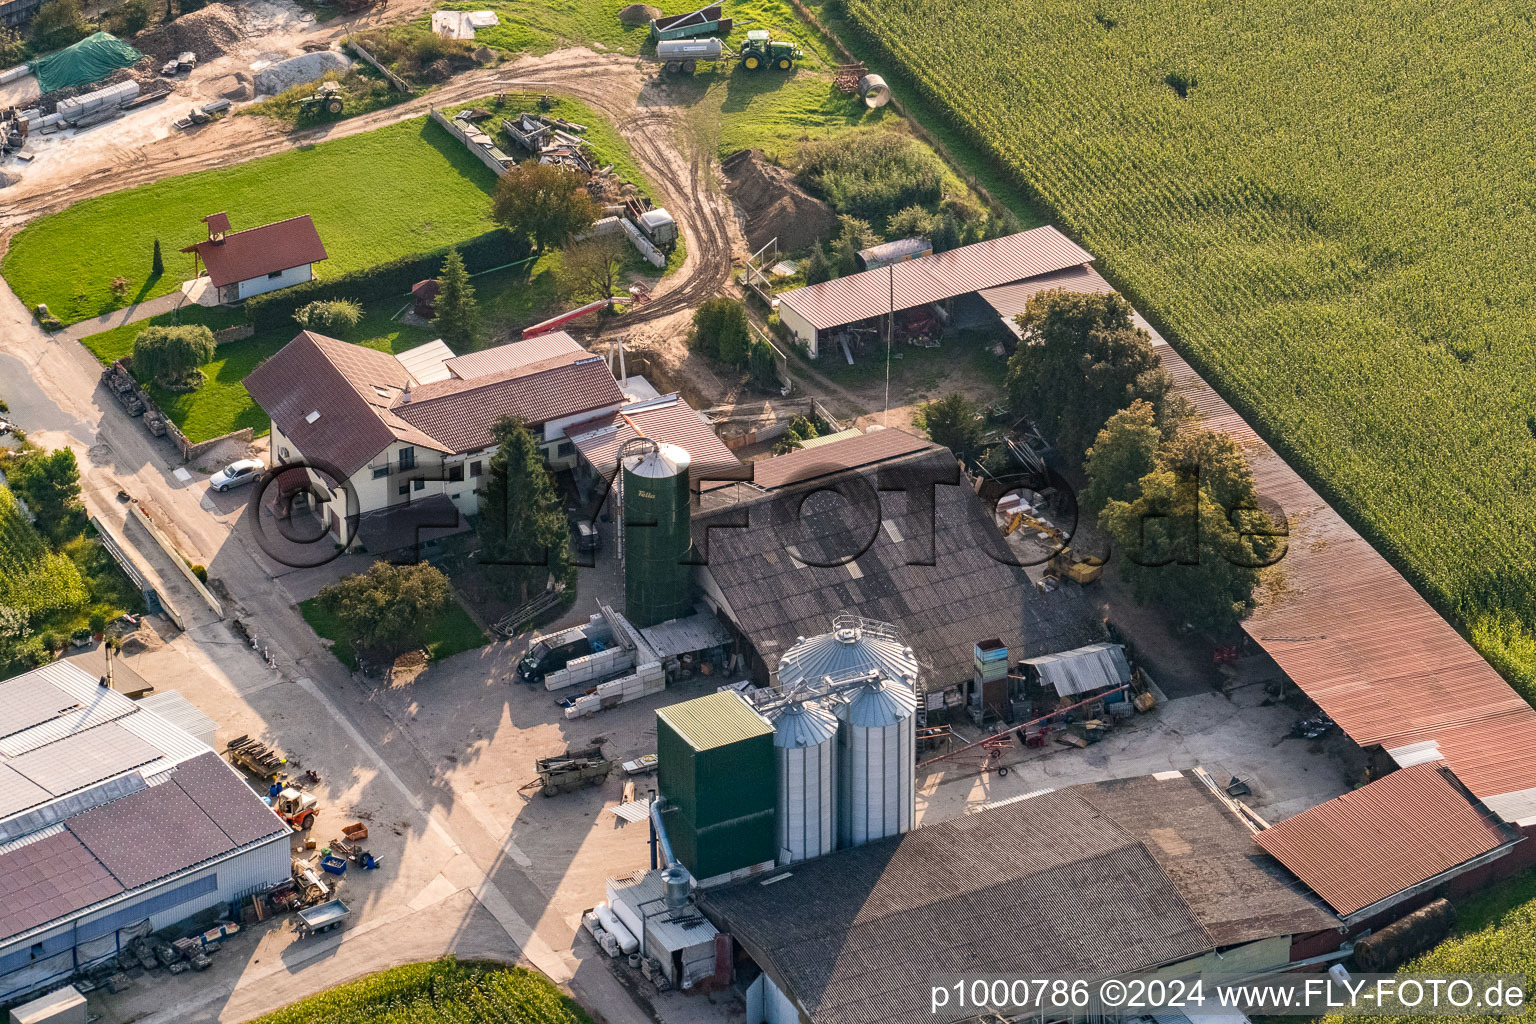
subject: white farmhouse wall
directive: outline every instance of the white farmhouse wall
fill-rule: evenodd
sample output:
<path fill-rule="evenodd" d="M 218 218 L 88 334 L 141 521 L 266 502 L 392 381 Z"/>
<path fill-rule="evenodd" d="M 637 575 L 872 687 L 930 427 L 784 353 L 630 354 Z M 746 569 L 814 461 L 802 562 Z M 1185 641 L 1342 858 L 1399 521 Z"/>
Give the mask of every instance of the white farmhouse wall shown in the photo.
<path fill-rule="evenodd" d="M 236 289 L 237 298 L 242 300 L 261 294 L 308 281 L 313 278 L 312 264 L 306 264 L 286 270 L 274 277 L 266 275 L 238 282 Z"/>
<path fill-rule="evenodd" d="M 781 324 L 788 329 L 796 340 L 806 348 L 811 358 L 818 358 L 817 329 L 808 321 L 786 303 L 780 302 L 778 308 Z"/>

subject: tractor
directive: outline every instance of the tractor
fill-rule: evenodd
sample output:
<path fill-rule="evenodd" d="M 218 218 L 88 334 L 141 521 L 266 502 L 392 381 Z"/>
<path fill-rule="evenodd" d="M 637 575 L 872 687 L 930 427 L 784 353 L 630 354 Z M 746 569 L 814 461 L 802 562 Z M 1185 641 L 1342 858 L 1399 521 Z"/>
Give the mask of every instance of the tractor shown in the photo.
<path fill-rule="evenodd" d="M 332 81 L 327 81 L 320 84 L 315 93 L 300 100 L 300 113 L 304 115 L 315 115 L 321 112 L 334 116 L 343 113 L 344 103 L 339 83 Z"/>
<path fill-rule="evenodd" d="M 307 830 L 313 826 L 318 810 L 318 800 L 313 794 L 290 787 L 281 790 L 272 801 L 273 810 L 291 827 Z"/>
<path fill-rule="evenodd" d="M 740 59 L 746 70 L 755 71 L 770 67 L 785 71 L 792 69 L 804 55 L 802 49 L 793 42 L 771 39 L 769 31 L 763 30 L 751 30 L 740 46 Z"/>

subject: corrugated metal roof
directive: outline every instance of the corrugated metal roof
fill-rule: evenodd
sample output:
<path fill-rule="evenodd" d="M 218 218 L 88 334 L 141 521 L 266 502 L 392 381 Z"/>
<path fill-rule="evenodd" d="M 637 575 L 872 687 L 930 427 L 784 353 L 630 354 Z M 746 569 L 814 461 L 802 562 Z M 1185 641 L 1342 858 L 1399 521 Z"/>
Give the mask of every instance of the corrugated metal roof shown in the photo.
<path fill-rule="evenodd" d="M 1437 762 L 1400 769 L 1366 786 L 1300 813 L 1258 833 L 1256 841 L 1343 915 L 1350 915 L 1517 839 L 1487 818 L 1463 793 L 1450 769 Z"/>
<path fill-rule="evenodd" d="M 1281 565 L 1285 585 L 1268 592 L 1243 628 L 1357 744 L 1413 752 L 1424 742 L 1433 740 L 1462 783 L 1496 813 L 1518 824 L 1536 823 L 1536 713 L 1406 579 L 1295 473 L 1197 373 L 1154 332 L 1154 341 L 1167 369 L 1209 428 L 1229 433 L 1247 453 L 1259 495 L 1278 503 L 1288 518 L 1289 546 Z"/>
<path fill-rule="evenodd" d="M 1023 660 L 1039 672 L 1041 682 L 1052 686 L 1059 696 L 1068 696 L 1106 687 L 1113 687 L 1130 681 L 1131 671 L 1121 645 L 1106 642 L 1089 645 L 1072 650 Z"/>
<path fill-rule="evenodd" d="M 1047 226 L 982 242 L 782 293 L 777 298 L 818 328 L 825 329 L 888 313 L 894 300 L 896 310 L 905 309 L 1091 262 L 1094 257 L 1053 227 Z"/>
<path fill-rule="evenodd" d="M 452 374 L 448 365 L 457 357 L 442 339 L 437 339 L 399 353 L 395 356 L 418 385 L 448 379 Z"/>
<path fill-rule="evenodd" d="M 177 728 L 200 740 L 204 737 L 214 737 L 217 731 L 217 724 L 177 690 L 172 689 L 159 692 L 146 697 L 139 702 L 141 706 Z"/>
<path fill-rule="evenodd" d="M 1024 311 L 1029 300 L 1039 293 L 1055 289 L 1081 293 L 1109 294 L 1115 289 L 1090 266 L 1075 266 L 1070 268 L 981 291 L 978 296 L 990 305 L 1004 321 L 1009 330 L 1018 336 L 1019 330 L 1013 319 Z"/>
<path fill-rule="evenodd" d="M 657 657 L 664 658 L 700 651 L 729 643 L 731 639 L 730 633 L 711 612 L 705 610 L 686 617 L 667 621 L 639 630 Z"/>
<path fill-rule="evenodd" d="M 54 795 L 60 796 L 111 777 L 152 763 L 162 758 L 162 751 L 127 730 L 120 723 L 112 722 L 69 737 L 9 760 L 5 765 Z"/>
<path fill-rule="evenodd" d="M 512 370 L 566 355 L 585 356 L 587 351 L 565 331 L 556 331 L 531 339 L 516 341 L 452 358 L 445 365 L 454 376 L 466 379 Z"/>
<path fill-rule="evenodd" d="M 734 692 L 718 692 L 657 709 L 657 718 L 669 725 L 696 751 L 709 750 L 754 737 L 770 734 L 773 727 L 751 708 L 741 696 Z"/>

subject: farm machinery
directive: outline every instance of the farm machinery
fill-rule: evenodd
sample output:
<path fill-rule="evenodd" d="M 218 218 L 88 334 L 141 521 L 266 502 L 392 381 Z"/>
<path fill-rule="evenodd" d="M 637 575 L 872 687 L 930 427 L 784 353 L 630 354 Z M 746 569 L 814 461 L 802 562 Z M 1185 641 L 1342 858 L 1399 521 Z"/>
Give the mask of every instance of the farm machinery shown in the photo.
<path fill-rule="evenodd" d="M 334 116 L 343 113 L 344 103 L 339 83 L 332 81 L 321 82 L 314 94 L 299 100 L 300 116 L 315 116 L 323 113 Z"/>
<path fill-rule="evenodd" d="M 750 72 L 770 68 L 786 71 L 793 69 L 804 56 L 802 48 L 794 42 L 774 39 L 767 30 L 751 30 L 736 52 L 732 53 L 720 38 L 663 40 L 657 44 L 655 58 L 667 72 L 693 74 L 700 62 L 717 62 L 726 63 L 737 61 Z"/>

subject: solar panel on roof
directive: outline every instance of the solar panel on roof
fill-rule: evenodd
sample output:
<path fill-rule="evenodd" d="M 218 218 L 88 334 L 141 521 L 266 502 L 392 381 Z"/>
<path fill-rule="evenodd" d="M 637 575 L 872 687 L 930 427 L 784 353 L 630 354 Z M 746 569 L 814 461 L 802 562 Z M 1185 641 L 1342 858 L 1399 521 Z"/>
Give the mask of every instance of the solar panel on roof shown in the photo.
<path fill-rule="evenodd" d="M 19 732 L 55 718 L 78 705 L 76 699 L 45 680 L 26 676 L 0 684 L 0 738 Z"/>
<path fill-rule="evenodd" d="M 61 795 L 147 764 L 162 757 L 159 749 L 113 722 L 74 735 L 17 757 L 8 762 L 10 767 L 56 796 Z"/>
<path fill-rule="evenodd" d="M 66 821 L 67 828 L 100 860 L 125 888 L 131 889 L 229 852 L 234 846 L 224 832 L 204 813 L 186 792 L 177 786 L 163 784 L 92 809 Z"/>
<path fill-rule="evenodd" d="M 234 846 L 242 846 L 277 833 L 287 832 L 288 828 L 261 800 L 254 790 L 214 753 L 210 752 L 179 765 L 171 778 L 225 834 Z"/>
<path fill-rule="evenodd" d="M 61 832 L 0 855 L 0 941 L 121 892 L 122 887 L 76 838 L 67 832 Z"/>

